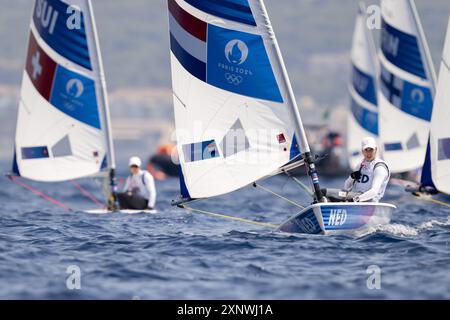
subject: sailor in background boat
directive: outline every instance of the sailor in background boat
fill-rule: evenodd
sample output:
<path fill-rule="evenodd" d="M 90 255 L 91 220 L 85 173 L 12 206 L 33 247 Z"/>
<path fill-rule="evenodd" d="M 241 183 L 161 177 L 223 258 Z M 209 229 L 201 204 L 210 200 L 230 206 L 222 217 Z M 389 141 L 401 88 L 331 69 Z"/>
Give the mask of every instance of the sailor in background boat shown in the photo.
<path fill-rule="evenodd" d="M 141 169 L 142 161 L 137 157 L 131 157 L 129 161 L 129 167 L 131 175 L 127 179 L 124 188 L 124 192 L 117 195 L 119 203 L 121 209 L 146 210 L 150 210 L 154 209 L 156 200 L 156 190 L 153 176 L 147 171 Z"/>
<path fill-rule="evenodd" d="M 390 176 L 390 172 L 387 163 L 377 157 L 378 148 L 375 139 L 371 137 L 367 137 L 362 140 L 362 151 L 364 158 L 358 171 L 352 172 L 349 178 L 345 181 L 343 190 L 329 189 L 325 189 L 325 194 L 330 201 L 335 202 L 347 201 L 362 202 L 379 202 L 384 195 Z"/>

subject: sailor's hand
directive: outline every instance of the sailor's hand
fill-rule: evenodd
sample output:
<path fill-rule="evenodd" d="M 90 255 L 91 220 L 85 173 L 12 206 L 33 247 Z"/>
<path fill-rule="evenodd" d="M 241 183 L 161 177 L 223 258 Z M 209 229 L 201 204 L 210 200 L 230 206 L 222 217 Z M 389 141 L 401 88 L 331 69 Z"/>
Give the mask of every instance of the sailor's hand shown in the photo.
<path fill-rule="evenodd" d="M 361 171 L 357 170 L 359 171 L 352 172 L 350 175 L 351 178 L 355 180 L 359 180 L 361 177 Z"/>
<path fill-rule="evenodd" d="M 359 196 L 355 196 L 354 198 L 353 196 L 353 202 L 360 202 L 360 200 Z"/>

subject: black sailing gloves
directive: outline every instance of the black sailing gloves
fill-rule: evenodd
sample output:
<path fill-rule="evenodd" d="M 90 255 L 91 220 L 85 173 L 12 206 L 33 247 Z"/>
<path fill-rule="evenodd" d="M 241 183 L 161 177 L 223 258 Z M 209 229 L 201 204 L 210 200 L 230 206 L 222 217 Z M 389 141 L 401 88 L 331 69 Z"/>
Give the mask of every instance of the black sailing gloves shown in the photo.
<path fill-rule="evenodd" d="M 359 169 L 358 171 L 352 172 L 350 175 L 350 177 L 354 180 L 359 180 L 361 177 L 361 172 Z"/>

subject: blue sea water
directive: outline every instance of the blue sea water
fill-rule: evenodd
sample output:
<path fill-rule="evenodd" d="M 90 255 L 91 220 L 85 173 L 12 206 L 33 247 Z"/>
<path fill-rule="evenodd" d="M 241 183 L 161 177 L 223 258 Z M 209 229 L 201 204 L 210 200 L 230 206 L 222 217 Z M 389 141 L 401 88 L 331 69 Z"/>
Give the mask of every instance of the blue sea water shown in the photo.
<path fill-rule="evenodd" d="M 298 236 L 274 233 L 270 230 L 253 225 L 191 213 L 170 206 L 170 202 L 178 193 L 178 180 L 172 179 L 158 183 L 158 213 L 130 215 L 123 214 L 97 215 L 84 213 L 82 209 L 95 208 L 94 204 L 69 183 L 45 184 L 29 183 L 78 211 L 68 212 L 55 206 L 1 177 L 0 204 L 0 299 L 349 299 L 353 298 L 370 299 L 446 299 L 450 298 L 450 209 L 419 200 L 391 186 L 385 200 L 398 206 L 391 224 L 362 237 L 324 236 Z M 298 211 L 295 207 L 260 190 L 250 187 L 238 192 L 193 205 L 203 209 L 264 222 L 279 223 Z M 298 202 L 306 203 L 309 199 L 293 181 L 285 177 L 276 177 L 261 183 Z M 69 275 L 66 270 L 71 266 L 77 266 L 81 272 L 81 290 L 69 290 L 66 284 Z M 369 289 L 367 268 L 373 264 L 381 268 L 381 289 Z M 84 180 L 80 183 L 96 196 L 101 197 L 98 186 L 90 180 Z M 343 179 L 323 179 L 322 184 L 329 186 L 339 186 Z"/>

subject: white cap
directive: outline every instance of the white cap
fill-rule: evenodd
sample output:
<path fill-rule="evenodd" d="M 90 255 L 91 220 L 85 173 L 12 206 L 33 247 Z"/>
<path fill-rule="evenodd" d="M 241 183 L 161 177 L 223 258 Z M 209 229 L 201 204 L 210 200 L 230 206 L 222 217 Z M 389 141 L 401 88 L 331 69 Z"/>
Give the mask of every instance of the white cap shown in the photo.
<path fill-rule="evenodd" d="M 368 148 L 377 149 L 377 144 L 374 138 L 372 137 L 367 137 L 362 140 L 362 150 L 364 150 Z"/>
<path fill-rule="evenodd" d="M 141 163 L 142 165 L 140 158 L 136 156 L 134 156 L 129 159 L 129 166 L 136 166 L 141 167 Z"/>

